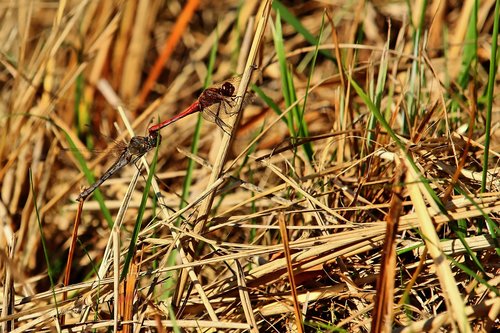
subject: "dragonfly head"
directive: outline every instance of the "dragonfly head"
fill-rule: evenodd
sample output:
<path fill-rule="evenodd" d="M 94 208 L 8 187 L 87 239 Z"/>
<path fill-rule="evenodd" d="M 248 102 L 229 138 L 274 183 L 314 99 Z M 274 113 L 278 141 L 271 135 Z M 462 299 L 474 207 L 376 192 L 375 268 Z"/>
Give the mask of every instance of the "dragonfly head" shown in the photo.
<path fill-rule="evenodd" d="M 153 132 L 149 132 L 148 139 L 148 144 L 152 147 L 149 149 L 151 149 L 157 146 L 158 144 L 158 147 L 161 143 L 161 134 L 160 136 L 159 131 L 151 131 Z"/>
<path fill-rule="evenodd" d="M 221 94 L 228 97 L 234 96 L 233 95 L 235 91 L 235 87 L 232 83 L 228 82 L 224 82 L 221 87 L 220 90 Z"/>

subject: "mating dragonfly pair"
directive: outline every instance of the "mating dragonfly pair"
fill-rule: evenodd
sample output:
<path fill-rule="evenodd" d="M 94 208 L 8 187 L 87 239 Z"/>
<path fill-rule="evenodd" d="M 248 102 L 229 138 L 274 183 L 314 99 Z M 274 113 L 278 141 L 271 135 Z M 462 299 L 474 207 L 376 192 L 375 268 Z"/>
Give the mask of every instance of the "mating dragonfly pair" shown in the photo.
<path fill-rule="evenodd" d="M 239 77 L 237 77 L 206 89 L 202 93 L 198 99 L 182 112 L 173 117 L 158 124 L 151 126 L 148 130 L 149 136 L 133 136 L 128 145 L 123 147 L 121 154 L 109 169 L 93 184 L 78 195 L 77 201 L 85 200 L 89 196 L 105 181 L 126 165 L 136 162 L 145 154 L 160 144 L 161 137 L 159 131 L 163 128 L 189 115 L 201 111 L 204 118 L 215 123 L 227 133 L 230 128 L 222 119 L 235 114 L 232 111 L 238 97 L 234 95 L 239 81 Z"/>

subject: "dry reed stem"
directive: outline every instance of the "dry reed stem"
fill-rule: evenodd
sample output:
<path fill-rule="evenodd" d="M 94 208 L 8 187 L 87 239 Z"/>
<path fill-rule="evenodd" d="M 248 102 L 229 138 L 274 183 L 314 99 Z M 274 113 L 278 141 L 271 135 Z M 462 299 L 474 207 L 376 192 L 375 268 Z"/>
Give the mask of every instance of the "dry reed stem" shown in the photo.
<path fill-rule="evenodd" d="M 236 96 L 243 96 L 246 94 L 254 68 L 257 55 L 271 9 L 271 2 L 267 1 L 261 3 L 259 11 L 256 30 L 250 51 L 246 61 L 245 70 L 237 88 Z M 233 117 L 229 120 L 228 124 L 231 129 L 231 133 L 224 132 L 218 151 L 217 157 L 213 166 L 211 175 L 208 181 L 208 186 L 212 186 L 220 176 L 226 161 L 232 140 L 236 134 L 237 125 L 241 116 L 243 98 L 239 98 L 233 109 L 240 111 Z M 194 233 L 197 234 L 201 233 L 206 223 L 215 195 L 215 191 L 208 193 L 208 194 L 201 203 L 198 214 L 196 223 L 194 227 Z M 176 293 L 174 304 L 178 306 L 186 284 L 187 276 L 181 272 Z M 191 250 L 194 251 L 195 243 L 191 245 Z M 193 270 L 189 272 L 194 274 Z"/>
<path fill-rule="evenodd" d="M 464 311 L 465 308 L 458 289 L 456 280 L 454 278 L 450 268 L 450 263 L 443 254 L 442 250 L 439 244 L 439 238 L 434 227 L 433 223 L 426 204 L 423 199 L 428 193 L 424 187 L 419 185 L 420 183 L 419 178 L 412 166 L 405 160 L 408 171 L 407 176 L 408 189 L 411 199 L 419 218 L 421 231 L 427 247 L 436 267 L 438 277 L 443 288 L 443 295 L 447 303 L 447 307 L 450 313 L 452 327 L 460 332 L 470 332 L 471 330 L 467 320 L 467 316 Z"/>

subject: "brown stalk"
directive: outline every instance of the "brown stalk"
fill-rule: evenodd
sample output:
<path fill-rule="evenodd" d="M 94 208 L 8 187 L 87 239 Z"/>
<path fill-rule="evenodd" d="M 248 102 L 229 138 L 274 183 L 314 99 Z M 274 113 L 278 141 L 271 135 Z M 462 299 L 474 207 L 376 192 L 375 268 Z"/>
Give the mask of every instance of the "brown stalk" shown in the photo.
<path fill-rule="evenodd" d="M 68 286 L 70 283 L 70 278 L 71 270 L 74 254 L 75 249 L 78 236 L 78 231 L 81 220 L 81 216 L 84 202 L 84 200 L 79 201 L 79 202 L 73 225 L 73 230 L 67 260 L 63 282 L 64 286 Z M 64 302 L 67 298 L 67 292 L 64 292 L 62 298 Z M 64 325 L 65 319 L 64 314 L 61 318 L 61 325 Z"/>
<path fill-rule="evenodd" d="M 391 332 L 393 314 L 395 274 L 396 270 L 396 237 L 398 230 L 399 221 L 402 211 L 404 177 L 406 172 L 405 168 L 397 159 L 396 168 L 396 172 L 392 186 L 392 196 L 390 204 L 389 212 L 386 218 L 387 223 L 385 237 L 382 250 L 381 265 L 381 269 L 380 274 L 377 280 L 377 291 L 374 308 L 372 312 L 372 317 L 371 332 Z"/>
<path fill-rule="evenodd" d="M 136 292 L 137 279 L 138 267 L 135 263 L 131 263 L 130 270 L 125 280 L 120 283 L 120 290 L 121 290 L 119 306 L 119 318 L 123 321 L 127 322 L 133 320 L 134 312 L 134 303 L 133 303 Z M 128 333 L 132 332 L 133 324 L 122 324 L 119 332 Z"/>
<path fill-rule="evenodd" d="M 301 312 L 297 294 L 297 288 L 294 275 L 292 260 L 291 255 L 290 246 L 288 238 L 288 233 L 283 212 L 278 213 L 278 220 L 280 229 L 280 233 L 282 238 L 286 263 L 290 285 L 290 290 L 293 306 L 295 317 L 296 328 L 299 333 L 304 332 L 303 327 L 302 313 Z"/>

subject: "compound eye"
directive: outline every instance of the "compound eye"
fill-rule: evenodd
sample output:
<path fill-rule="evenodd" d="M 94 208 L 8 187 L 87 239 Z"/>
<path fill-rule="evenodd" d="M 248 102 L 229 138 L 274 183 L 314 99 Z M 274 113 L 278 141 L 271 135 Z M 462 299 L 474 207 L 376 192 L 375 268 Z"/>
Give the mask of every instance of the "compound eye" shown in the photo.
<path fill-rule="evenodd" d="M 221 93 L 225 96 L 233 96 L 233 95 L 235 91 L 235 86 L 228 82 L 224 82 L 221 88 Z"/>

